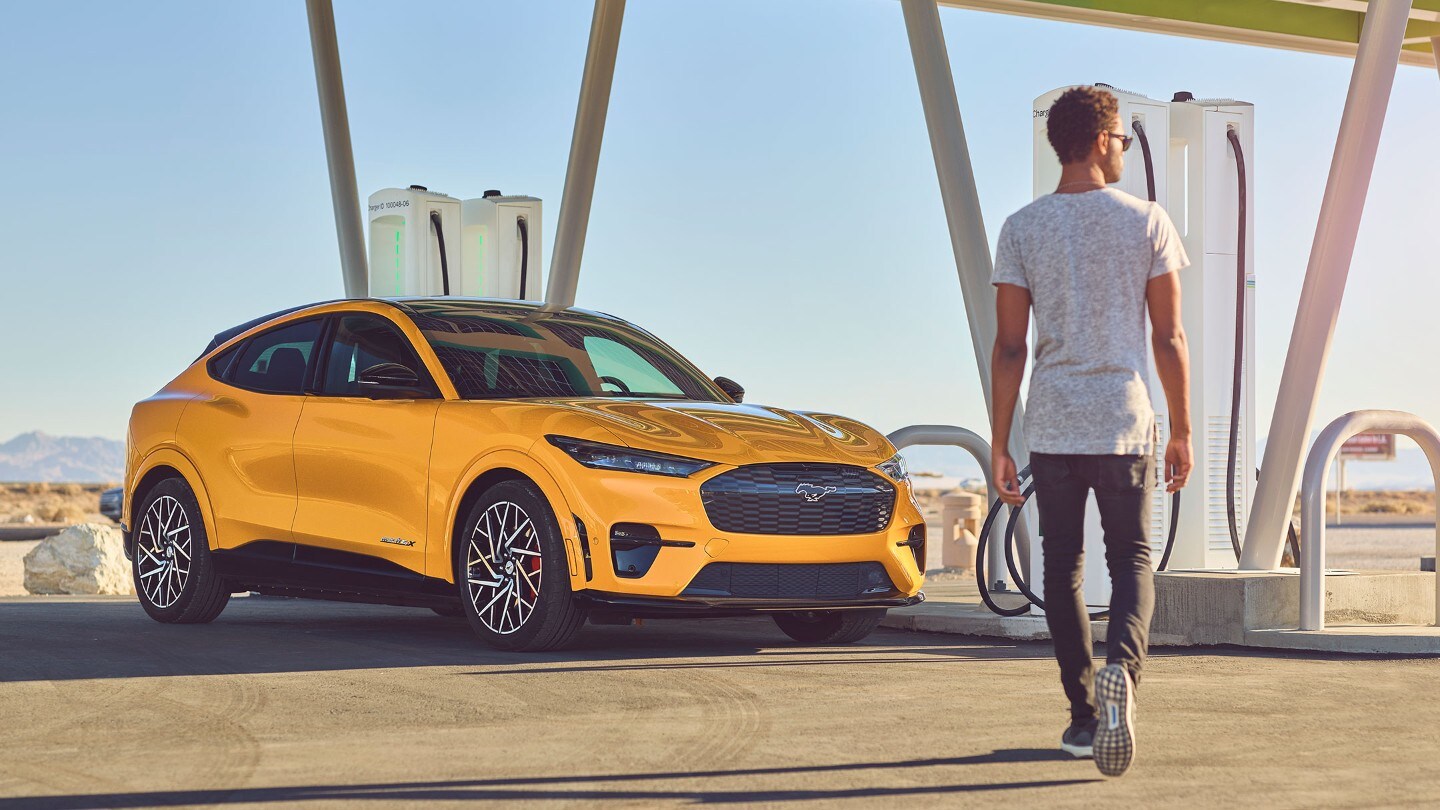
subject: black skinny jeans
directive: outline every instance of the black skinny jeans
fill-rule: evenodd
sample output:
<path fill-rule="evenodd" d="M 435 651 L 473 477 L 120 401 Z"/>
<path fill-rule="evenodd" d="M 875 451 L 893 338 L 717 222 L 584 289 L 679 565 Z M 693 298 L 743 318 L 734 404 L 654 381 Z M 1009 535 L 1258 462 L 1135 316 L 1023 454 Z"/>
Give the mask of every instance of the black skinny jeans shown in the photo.
<path fill-rule="evenodd" d="M 1105 553 L 1112 584 L 1107 643 L 1107 663 L 1124 665 L 1137 683 L 1148 647 L 1148 633 L 1154 606 L 1154 586 L 1144 507 L 1154 470 L 1153 458 L 1147 455 L 1061 455 L 1032 453 L 1030 458 L 1044 554 L 1044 594 L 1046 617 L 1060 668 L 1063 688 L 1070 703 L 1072 723 L 1085 723 L 1095 716 L 1091 633 L 1082 591 L 1085 515 L 1089 491 L 1094 490 L 1104 532 Z"/>

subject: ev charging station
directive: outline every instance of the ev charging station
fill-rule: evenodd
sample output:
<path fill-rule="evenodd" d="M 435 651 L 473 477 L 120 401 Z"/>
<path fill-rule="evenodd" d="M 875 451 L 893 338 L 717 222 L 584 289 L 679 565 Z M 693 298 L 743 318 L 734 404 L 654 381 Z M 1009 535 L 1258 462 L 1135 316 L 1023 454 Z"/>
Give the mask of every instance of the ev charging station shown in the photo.
<path fill-rule="evenodd" d="M 448 295 L 537 300 L 543 291 L 541 269 L 541 199 L 525 196 L 505 196 L 490 190 L 481 198 L 462 200 L 413 184 L 407 188 L 385 188 L 369 196 L 368 294 L 375 297 Z"/>
<path fill-rule="evenodd" d="M 459 231 L 461 207 L 460 201 L 443 194 L 432 193 L 419 185 L 404 189 L 383 189 L 369 197 L 369 266 L 368 295 L 376 296 L 433 295 L 451 293 L 449 273 L 459 268 L 459 242 L 454 237 Z M 452 236 L 448 245 L 445 239 L 447 233 Z"/>
<path fill-rule="evenodd" d="M 1121 179 L 1111 187 L 1164 207 L 1179 232 L 1192 265 L 1180 272 L 1184 326 L 1190 346 L 1193 467 L 1190 484 L 1176 501 L 1163 490 L 1164 449 L 1169 438 L 1168 406 L 1152 361 L 1148 383 L 1156 419 L 1155 465 L 1158 474 L 1152 490 L 1147 521 L 1153 560 L 1170 568 L 1234 569 L 1239 557 L 1238 538 L 1232 546 L 1232 519 L 1237 538 L 1243 537 L 1254 485 L 1254 398 L 1250 375 L 1254 367 L 1253 205 L 1244 205 L 1245 233 L 1241 234 L 1240 171 L 1244 172 L 1247 198 L 1253 189 L 1253 105 L 1231 100 L 1198 100 L 1180 92 L 1169 102 L 1099 84 L 1119 100 L 1119 119 L 1134 138 Z M 1032 107 L 1033 149 L 1033 194 L 1037 198 L 1054 192 L 1062 169 L 1046 134 L 1048 110 L 1068 86 L 1037 96 Z M 1092 494 L 1086 522 L 1085 598 L 1088 605 L 1102 607 L 1109 602 L 1109 579 L 1104 557 L 1103 531 Z M 1038 535 L 1032 539 L 1028 588 L 1043 598 L 1043 556 Z M 1233 129 L 1241 149 L 1239 161 L 1230 134 Z M 1235 407 L 1234 388 L 1239 379 L 1239 408 Z M 1239 277 L 1242 241 L 1245 277 Z"/>
<path fill-rule="evenodd" d="M 460 294 L 480 297 L 537 300 L 543 297 L 541 242 L 541 199 L 527 196 L 505 196 L 496 191 L 487 191 L 482 198 L 464 200 L 461 208 L 463 271 L 465 280 Z"/>
<path fill-rule="evenodd" d="M 1183 271 L 1184 321 L 1191 347 L 1195 468 L 1176 517 L 1161 491 L 1152 502 L 1151 537 L 1155 543 L 1168 522 L 1167 550 L 1176 567 L 1230 568 L 1235 555 L 1245 572 L 1277 574 L 1297 492 L 1308 505 L 1315 492 L 1301 492 L 1302 466 L 1311 480 L 1305 453 L 1315 421 L 1320 384 L 1330 352 L 1391 91 L 1399 64 L 1433 68 L 1440 63 L 1440 14 L 1406 0 L 1323 0 L 1195 10 L 1184 4 L 1099 2 L 1078 5 L 1060 0 L 900 0 L 980 383 L 988 410 L 992 406 L 989 354 L 996 332 L 991 256 L 939 11 L 944 6 L 1354 58 L 1350 82 L 1272 418 L 1260 483 L 1254 481 L 1254 361 L 1252 216 L 1249 201 L 1254 108 L 1230 100 L 1194 100 L 1183 94 L 1168 102 L 1117 92 L 1130 128 L 1148 149 L 1153 194 L 1132 152 L 1122 189 L 1165 206 L 1180 231 L 1193 266 Z M 402 256 L 398 285 L 407 293 L 443 293 L 453 255 L 439 244 L 454 225 L 443 200 L 432 199 L 440 228 L 431 236 L 415 218 L 385 222 L 370 246 L 389 250 L 367 257 L 331 0 L 305 0 L 345 295 L 362 297 L 372 276 L 366 259 L 384 255 L 391 265 L 372 277 L 395 288 L 395 256 Z M 544 302 L 553 309 L 574 306 L 626 0 L 595 0 Z M 988 473 L 990 447 L 977 433 L 952 425 L 912 425 L 890 434 L 897 447 L 942 443 L 967 449 Z M 486 256 L 469 260 L 461 248 L 461 266 L 516 268 L 510 283 L 529 299 L 535 286 L 522 249 L 520 265 Z M 1415 416 L 1365 410 L 1363 425 L 1424 424 Z M 1023 465 L 1026 459 L 1022 410 L 1018 408 L 1009 451 Z M 1303 563 L 1310 583 L 1323 577 L 1323 522 L 1318 520 L 1322 548 Z M 1009 521 L 1023 556 L 1031 542 L 1023 509 Z M 1052 159 L 1047 146 L 1035 159 L 1037 194 Z M 1151 380 L 1160 423 L 1167 421 L 1158 384 Z M 1426 440 L 1440 448 L 1440 433 L 1424 425 Z M 1087 601 L 1103 605 L 1109 595 L 1087 592 Z M 538 241 L 522 244 L 538 264 Z M 1435 629 L 1432 647 L 1440 651 L 1440 629 Z M 1440 449 L 1432 461 L 1440 480 Z"/>

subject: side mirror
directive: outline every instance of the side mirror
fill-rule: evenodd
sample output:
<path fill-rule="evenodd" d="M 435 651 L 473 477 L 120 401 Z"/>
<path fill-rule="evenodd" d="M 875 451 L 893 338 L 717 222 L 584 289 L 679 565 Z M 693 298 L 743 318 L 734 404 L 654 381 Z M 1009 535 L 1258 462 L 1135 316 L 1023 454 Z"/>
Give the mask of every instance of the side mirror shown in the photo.
<path fill-rule="evenodd" d="M 743 402 L 745 390 L 740 384 L 724 376 L 714 378 L 715 383 L 725 394 L 738 403 Z"/>
<path fill-rule="evenodd" d="M 357 383 L 364 394 L 373 399 L 402 398 L 419 395 L 423 396 L 427 393 L 420 385 L 418 375 L 411 369 L 401 364 L 393 363 L 380 363 L 362 370 L 357 377 Z"/>

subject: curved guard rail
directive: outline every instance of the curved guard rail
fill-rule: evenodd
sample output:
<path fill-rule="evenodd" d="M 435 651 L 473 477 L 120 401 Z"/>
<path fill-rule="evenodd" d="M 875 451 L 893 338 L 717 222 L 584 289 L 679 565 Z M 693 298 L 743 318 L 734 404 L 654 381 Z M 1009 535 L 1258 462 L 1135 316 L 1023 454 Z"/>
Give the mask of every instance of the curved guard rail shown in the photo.
<path fill-rule="evenodd" d="M 992 450 L 987 440 L 970 430 L 952 425 L 914 425 L 899 429 L 886 436 L 897 449 L 920 445 L 956 446 L 969 452 L 980 465 L 990 494 L 996 491 L 991 475 Z M 992 578 L 1004 578 L 1006 567 L 1003 542 L 989 542 L 988 547 L 991 559 L 987 561 L 988 570 L 993 573 Z M 1030 534 L 1023 509 L 1016 528 L 1017 543 L 1022 559 L 1022 565 L 1028 566 L 1030 544 Z M 998 520 L 995 532 L 1004 533 Z"/>
<path fill-rule="evenodd" d="M 1300 599 L 1300 630 L 1320 631 L 1325 628 L 1325 597 L 1324 574 L 1325 544 L 1325 496 L 1328 472 L 1342 444 L 1351 437 L 1365 433 L 1393 433 L 1407 436 L 1420 445 L 1429 460 L 1434 478 L 1440 483 L 1440 433 L 1418 416 L 1400 411 L 1364 410 L 1349 413 L 1330 423 L 1322 432 L 1309 452 L 1303 472 L 1301 492 L 1302 523 Z M 1437 528 L 1436 552 L 1440 552 L 1440 528 Z M 1440 624 L 1440 601 L 1437 601 L 1437 624 Z"/>

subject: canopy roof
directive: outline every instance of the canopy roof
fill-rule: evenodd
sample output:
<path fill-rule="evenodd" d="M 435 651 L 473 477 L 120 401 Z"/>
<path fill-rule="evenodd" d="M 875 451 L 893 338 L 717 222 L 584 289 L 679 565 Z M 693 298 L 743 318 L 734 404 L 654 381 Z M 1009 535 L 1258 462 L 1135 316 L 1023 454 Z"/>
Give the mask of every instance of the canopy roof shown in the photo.
<path fill-rule="evenodd" d="M 940 0 L 942 5 L 1048 19 L 1325 54 L 1355 56 L 1368 2 L 1364 0 Z M 1414 0 L 1399 63 L 1420 66 L 1436 65 L 1430 39 L 1440 36 L 1440 0 Z"/>

